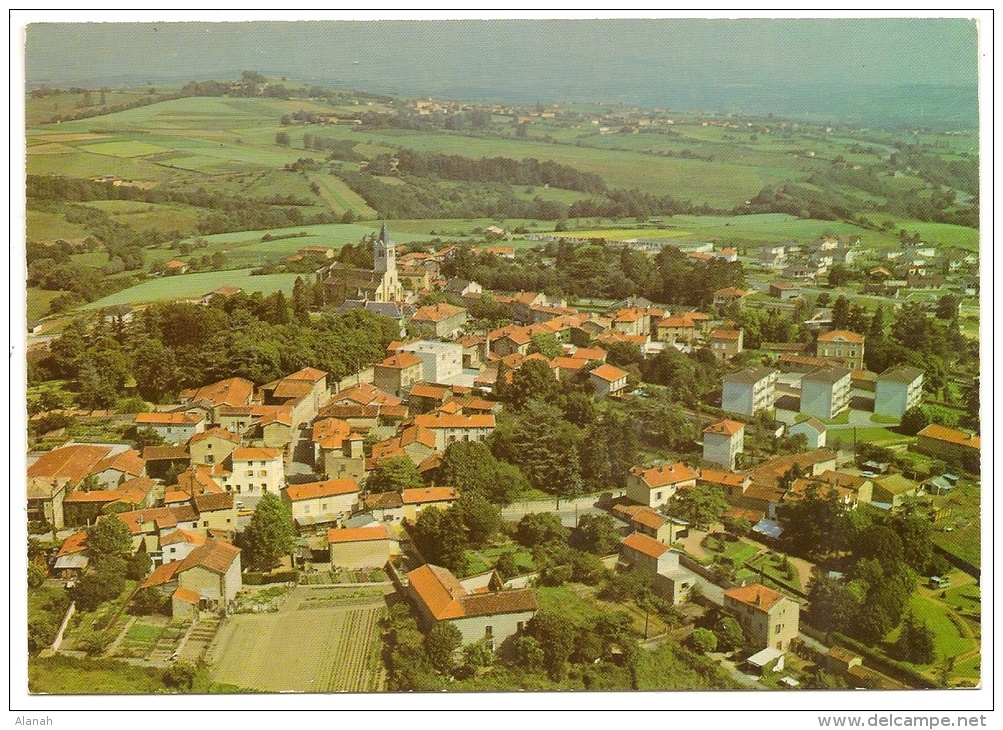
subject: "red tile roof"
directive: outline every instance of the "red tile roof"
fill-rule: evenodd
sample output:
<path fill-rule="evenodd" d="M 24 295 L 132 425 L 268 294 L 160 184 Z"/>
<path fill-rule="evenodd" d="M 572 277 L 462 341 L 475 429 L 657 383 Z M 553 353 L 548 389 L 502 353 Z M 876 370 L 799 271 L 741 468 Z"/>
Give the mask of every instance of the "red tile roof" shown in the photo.
<path fill-rule="evenodd" d="M 741 487 L 745 482 L 748 477 L 738 474 L 723 471 L 708 469 L 701 469 L 699 476 L 699 480 L 715 484 L 732 487 Z"/>
<path fill-rule="evenodd" d="M 843 341 L 851 343 L 863 343 L 865 338 L 861 335 L 847 330 L 834 330 L 818 336 L 817 340 L 822 342 L 839 341 Z"/>
<path fill-rule="evenodd" d="M 696 479 L 698 475 L 697 472 L 681 462 L 645 469 L 637 465 L 631 469 L 630 473 L 641 478 L 649 489 Z"/>
<path fill-rule="evenodd" d="M 735 297 L 741 298 L 749 294 L 748 291 L 734 287 L 728 287 L 714 291 L 714 296 Z M 731 249 L 726 249 L 721 251 L 721 253 L 731 252 L 732 253 L 736 253 Z"/>
<path fill-rule="evenodd" d="M 83 530 L 74 533 L 65 539 L 55 557 L 60 557 L 71 554 L 83 552 L 86 548 L 88 534 L 87 530 Z"/>
<path fill-rule="evenodd" d="M 92 473 L 96 474 L 106 470 L 112 470 L 121 471 L 126 474 L 142 475 L 145 463 L 139 452 L 134 449 L 128 449 L 113 455 L 109 456 L 102 460 L 93 468 Z"/>
<path fill-rule="evenodd" d="M 181 561 L 174 561 L 172 562 L 163 564 L 154 569 L 152 573 L 143 581 L 141 588 L 147 588 L 165 584 L 173 581 L 181 566 Z"/>
<path fill-rule="evenodd" d="M 448 487 L 429 487 L 423 488 L 404 489 L 401 496 L 404 504 L 425 504 L 439 502 L 456 500 L 459 496 L 455 489 Z"/>
<path fill-rule="evenodd" d="M 310 367 L 306 367 L 285 377 L 284 380 L 292 380 L 305 381 L 315 383 L 320 381 L 326 378 L 327 373 L 318 369 Z"/>
<path fill-rule="evenodd" d="M 662 555 L 670 550 L 670 547 L 642 533 L 635 532 L 622 540 L 620 544 L 623 546 L 657 559 Z"/>
<path fill-rule="evenodd" d="M 181 412 L 152 412 L 148 413 L 140 413 L 136 415 L 135 422 L 138 426 L 151 425 L 195 425 L 205 420 L 205 416 Z"/>
<path fill-rule="evenodd" d="M 434 305 L 430 305 L 419 308 L 412 319 L 418 322 L 440 322 L 466 312 L 463 308 L 448 303 L 442 302 Z"/>
<path fill-rule="evenodd" d="M 421 359 L 409 352 L 401 352 L 393 355 L 378 363 L 377 367 L 381 367 L 395 369 L 403 369 L 411 367 L 420 366 L 422 363 Z"/>
<path fill-rule="evenodd" d="M 237 444 L 240 444 L 240 436 L 225 429 L 217 426 L 193 435 L 189 440 L 189 445 L 200 442 L 211 437 L 214 437 Z"/>
<path fill-rule="evenodd" d="M 187 398 L 193 403 L 207 401 L 213 406 L 229 405 L 234 406 L 246 405 L 251 402 L 251 397 L 254 392 L 254 383 L 244 378 L 228 378 L 217 383 L 182 391 L 182 397 Z"/>
<path fill-rule="evenodd" d="M 179 445 L 159 445 L 144 447 L 143 454 L 144 461 L 182 460 L 187 461 L 191 458 L 185 446 Z"/>
<path fill-rule="evenodd" d="M 360 489 L 356 481 L 351 478 L 342 478 L 304 484 L 290 485 L 284 489 L 284 493 L 289 500 L 293 502 L 324 497 L 357 493 Z"/>
<path fill-rule="evenodd" d="M 44 454 L 33 464 L 27 470 L 27 476 L 31 478 L 36 477 L 53 479 L 58 478 L 68 478 L 71 485 L 76 485 L 93 471 L 94 467 L 108 455 L 111 449 L 105 446 L 81 445 L 71 445 L 58 448 Z"/>
<path fill-rule="evenodd" d="M 980 437 L 961 431 L 953 429 L 937 424 L 930 424 L 916 434 L 921 437 L 925 437 L 957 445 L 968 447 L 975 449 L 980 449 Z"/>
<path fill-rule="evenodd" d="M 733 588 L 724 591 L 724 596 L 760 611 L 768 612 L 778 603 L 785 598 L 782 594 L 757 583 Z"/>
<path fill-rule="evenodd" d="M 161 537 L 160 542 L 161 546 L 180 543 L 188 543 L 197 546 L 205 545 L 206 537 L 196 532 L 179 528 Z"/>
<path fill-rule="evenodd" d="M 719 329 L 715 329 L 710 333 L 709 338 L 712 340 L 732 340 L 737 341 L 741 335 L 741 330 Z"/>
<path fill-rule="evenodd" d="M 470 594 L 449 570 L 439 566 L 427 564 L 407 574 L 410 586 L 435 620 L 444 620 L 475 616 L 485 616 L 517 612 L 533 612 L 539 607 L 531 589 L 509 590 Z"/>
<path fill-rule="evenodd" d="M 71 493 L 65 497 L 64 503 L 74 504 L 79 503 L 109 503 L 120 500 L 123 495 L 122 491 L 117 490 L 93 490 L 88 492 L 82 491 L 76 491 Z"/>
<path fill-rule="evenodd" d="M 199 593 L 193 590 L 179 586 L 172 594 L 172 600 L 176 599 L 192 605 L 198 605 L 201 599 L 201 597 Z"/>
<path fill-rule="evenodd" d="M 281 449 L 262 447 L 245 447 L 235 449 L 232 455 L 233 461 L 270 460 L 281 457 L 283 453 Z"/>
<path fill-rule="evenodd" d="M 447 386 L 431 384 L 424 382 L 419 382 L 414 385 L 409 393 L 411 397 L 422 398 L 441 399 L 447 396 L 450 392 Z"/>
<path fill-rule="evenodd" d="M 207 539 L 204 545 L 195 549 L 184 559 L 180 563 L 179 572 L 183 572 L 196 567 L 200 567 L 219 574 L 225 574 L 234 560 L 240 556 L 240 549 L 226 542 L 212 539 Z"/>
<path fill-rule="evenodd" d="M 589 374 L 608 382 L 612 383 L 627 377 L 627 372 L 609 364 L 604 364 L 589 372 Z"/>
<path fill-rule="evenodd" d="M 489 414 L 451 415 L 436 413 L 415 416 L 415 424 L 427 428 L 452 428 L 457 429 L 480 428 L 488 428 L 493 429 L 495 425 L 495 415 Z"/>
<path fill-rule="evenodd" d="M 329 529 L 327 534 L 328 544 L 338 543 L 357 542 L 383 540 L 389 539 L 389 534 L 387 528 L 383 525 L 376 525 L 356 528 L 336 529 Z"/>
<path fill-rule="evenodd" d="M 709 426 L 704 429 L 702 433 L 708 433 L 732 436 L 738 433 L 744 429 L 745 424 L 731 420 L 725 419 Z"/>
<path fill-rule="evenodd" d="M 663 526 L 668 521 L 665 516 L 649 508 L 642 508 L 633 513 L 631 518 L 633 522 L 647 528 L 656 530 Z"/>

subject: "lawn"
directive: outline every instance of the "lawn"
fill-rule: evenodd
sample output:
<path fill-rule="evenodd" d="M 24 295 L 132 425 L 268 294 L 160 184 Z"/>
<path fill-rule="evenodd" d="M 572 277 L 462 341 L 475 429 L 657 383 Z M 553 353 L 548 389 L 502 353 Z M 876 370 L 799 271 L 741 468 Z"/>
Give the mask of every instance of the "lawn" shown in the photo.
<path fill-rule="evenodd" d="M 258 276 L 250 276 L 250 269 L 198 273 L 152 279 L 86 305 L 85 310 L 99 309 L 119 304 L 140 304 L 167 301 L 196 299 L 209 292 L 223 285 L 237 286 L 249 293 L 259 291 L 266 295 L 281 291 L 290 296 L 297 274 L 273 274 Z"/>
<path fill-rule="evenodd" d="M 760 569 L 768 576 L 780 582 L 799 590 L 801 590 L 800 577 L 796 569 L 792 571 L 793 578 L 789 575 L 781 568 L 783 561 L 782 554 L 770 553 L 748 562 L 747 565 Z"/>
<path fill-rule="evenodd" d="M 964 653 L 977 646 L 977 641 L 962 634 L 945 611 L 939 601 L 922 596 L 918 593 L 914 593 L 910 600 L 907 610 L 911 610 L 918 619 L 925 622 L 935 635 L 935 650 L 938 659 L 943 659 Z M 897 638 L 900 629 L 896 628 L 886 638 L 887 644 L 893 644 Z M 923 666 L 917 666 L 921 671 Z"/>
<path fill-rule="evenodd" d="M 593 600 L 588 600 L 580 596 L 567 586 L 560 586 L 556 587 L 539 587 L 535 589 L 536 598 L 540 609 L 559 613 L 578 623 L 586 623 L 596 618 L 602 611 Z"/>
<path fill-rule="evenodd" d="M 859 427 L 831 432 L 832 436 L 837 436 L 846 443 L 852 443 L 854 437 L 858 443 L 874 443 L 885 447 L 894 445 L 911 443 L 916 439 L 912 437 L 904 436 L 887 428 L 874 426 L 876 427 Z"/>
<path fill-rule="evenodd" d="M 758 548 L 741 540 L 732 540 L 724 539 L 723 533 L 713 533 L 704 538 L 702 546 L 713 554 L 713 560 L 727 559 L 736 567 L 741 567 L 758 552 Z"/>

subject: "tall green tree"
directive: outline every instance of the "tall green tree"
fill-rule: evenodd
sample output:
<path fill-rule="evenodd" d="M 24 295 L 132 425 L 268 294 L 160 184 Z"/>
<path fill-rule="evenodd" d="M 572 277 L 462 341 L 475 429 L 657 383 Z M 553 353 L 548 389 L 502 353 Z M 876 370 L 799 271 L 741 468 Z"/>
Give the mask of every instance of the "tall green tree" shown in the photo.
<path fill-rule="evenodd" d="M 453 656 L 462 643 L 462 635 L 459 629 L 452 622 L 440 621 L 434 624 L 425 636 L 424 641 L 425 652 L 432 667 L 441 673 L 447 673 L 453 667 Z"/>
<path fill-rule="evenodd" d="M 369 492 L 401 492 L 405 489 L 420 488 L 424 486 L 421 475 L 413 461 L 408 456 L 399 456 L 379 461 L 367 479 L 366 487 Z"/>
<path fill-rule="evenodd" d="M 100 565 L 109 559 L 115 558 L 124 559 L 128 558 L 132 552 L 132 537 L 128 526 L 121 520 L 115 517 L 107 517 L 100 520 L 88 529 L 87 548 L 96 564 Z"/>
<path fill-rule="evenodd" d="M 278 496 L 269 493 L 262 496 L 242 537 L 243 562 L 251 568 L 260 571 L 268 571 L 275 567 L 283 556 L 290 554 L 295 546 L 296 533 L 290 510 Z"/>
<path fill-rule="evenodd" d="M 460 514 L 454 507 L 446 510 L 434 509 L 426 509 L 421 512 L 410 531 L 415 546 L 428 562 L 444 567 L 455 573 L 464 571 L 466 564 L 464 550 L 466 545 L 465 528 Z"/>
<path fill-rule="evenodd" d="M 470 493 L 462 493 L 457 501 L 455 506 L 467 531 L 467 537 L 470 544 L 475 547 L 482 547 L 491 536 L 501 528 L 502 522 L 500 510 L 483 496 L 475 492 Z"/>
<path fill-rule="evenodd" d="M 699 529 L 703 529 L 718 521 L 723 513 L 729 508 L 723 490 L 713 486 L 700 486 L 690 488 L 677 492 L 670 500 L 668 510 L 670 514 L 685 520 Z"/>
<path fill-rule="evenodd" d="M 574 650 L 576 630 L 573 623 L 564 615 L 550 610 L 544 609 L 537 612 L 527 627 L 528 634 L 537 640 L 543 652 L 543 666 L 552 680 L 557 681 L 565 676 L 567 662 Z"/>

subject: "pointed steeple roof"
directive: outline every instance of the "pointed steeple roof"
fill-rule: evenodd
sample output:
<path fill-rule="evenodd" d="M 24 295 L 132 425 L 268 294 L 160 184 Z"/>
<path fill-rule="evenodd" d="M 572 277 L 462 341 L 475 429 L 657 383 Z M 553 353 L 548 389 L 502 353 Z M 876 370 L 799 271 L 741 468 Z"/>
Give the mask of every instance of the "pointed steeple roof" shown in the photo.
<path fill-rule="evenodd" d="M 387 225 L 385 221 L 384 221 L 381 226 L 379 241 L 383 243 L 391 243 L 390 239 Z"/>

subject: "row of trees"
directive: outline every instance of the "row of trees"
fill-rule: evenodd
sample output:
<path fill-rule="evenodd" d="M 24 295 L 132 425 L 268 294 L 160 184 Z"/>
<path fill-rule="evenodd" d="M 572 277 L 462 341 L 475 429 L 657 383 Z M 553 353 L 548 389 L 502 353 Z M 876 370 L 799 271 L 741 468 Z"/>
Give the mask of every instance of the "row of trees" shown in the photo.
<path fill-rule="evenodd" d="M 123 326 L 111 325 L 98 316 L 92 321 L 79 318 L 70 323 L 61 337 L 52 344 L 50 357 L 29 364 L 29 382 L 38 382 L 53 378 L 73 380 L 81 406 L 93 408 L 110 406 L 125 395 L 125 384 L 131 376 L 136 382 L 136 392 L 153 403 L 184 389 L 239 375 L 260 384 L 308 366 L 321 368 L 337 379 L 383 357 L 386 345 L 399 334 L 393 320 L 361 310 L 306 321 L 293 319 L 295 313 L 281 292 L 269 296 L 238 294 L 205 307 L 183 303 L 152 305 Z"/>

